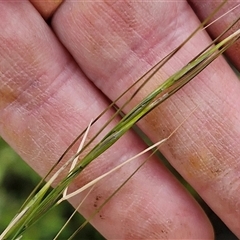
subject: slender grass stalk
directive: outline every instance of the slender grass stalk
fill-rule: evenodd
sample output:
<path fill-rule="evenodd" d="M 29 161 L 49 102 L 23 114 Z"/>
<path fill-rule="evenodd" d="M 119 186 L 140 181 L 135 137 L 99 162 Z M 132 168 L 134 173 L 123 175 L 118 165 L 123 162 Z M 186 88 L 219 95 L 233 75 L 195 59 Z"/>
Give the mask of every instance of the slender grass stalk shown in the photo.
<path fill-rule="evenodd" d="M 24 231 L 34 223 L 49 210 L 58 204 L 62 194 L 66 194 L 66 190 L 69 185 L 81 172 L 85 167 L 110 147 L 130 129 L 135 124 L 148 113 L 154 109 L 195 77 L 200 72 L 220 55 L 236 42 L 240 37 L 240 30 L 237 31 L 217 44 L 216 45 L 210 44 L 207 48 L 180 70 L 174 74 L 147 96 L 128 113 L 125 115 L 109 133 L 84 156 L 79 163 L 72 165 L 69 172 L 65 178 L 61 180 L 57 187 L 52 190 L 48 193 L 50 187 L 52 183 L 57 177 L 61 173 L 65 170 L 68 165 L 72 164 L 79 155 L 100 133 L 112 120 L 117 115 L 122 111 L 123 107 L 131 101 L 137 93 L 156 72 L 195 34 L 195 32 L 182 44 L 152 69 L 143 76 L 149 75 L 147 78 L 124 105 L 118 109 L 111 119 L 102 127 L 93 139 L 89 141 L 86 145 L 81 147 L 79 151 L 66 162 L 40 190 L 35 196 L 31 195 L 20 210 L 20 211 L 5 230 L 0 236 L 0 239 L 7 239 L 5 238 L 18 239 L 22 235 Z M 115 101 L 89 125 L 89 127 L 69 146 L 72 147 L 89 128 L 93 124 L 109 109 L 119 100 L 119 98 Z M 136 82 L 138 82 L 144 78 L 142 77 Z M 198 30 L 204 25 L 200 25 Z M 126 91 L 120 97 L 121 97 L 128 91 Z M 61 162 L 62 156 L 58 162 Z M 237 18 L 236 22 L 240 20 Z M 64 156 L 66 152 L 62 155 Z"/>

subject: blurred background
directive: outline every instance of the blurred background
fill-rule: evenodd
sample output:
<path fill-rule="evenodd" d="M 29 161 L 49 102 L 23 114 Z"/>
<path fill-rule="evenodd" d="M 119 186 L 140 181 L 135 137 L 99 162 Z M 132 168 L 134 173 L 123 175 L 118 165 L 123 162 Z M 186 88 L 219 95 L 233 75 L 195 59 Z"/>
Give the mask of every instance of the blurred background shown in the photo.
<path fill-rule="evenodd" d="M 0 137 L 0 232 L 2 232 L 11 220 L 27 197 L 39 182 L 40 178 Z M 68 202 L 64 202 L 54 209 L 40 220 L 37 224 L 32 226 L 24 235 L 23 240 L 36 240 L 40 239 L 45 240 L 49 240 L 53 238 L 66 221 L 73 211 L 72 206 Z M 166 160 L 162 159 L 165 163 L 175 175 L 200 203 L 210 219 L 214 227 L 217 240 L 236 240 L 238 239 L 211 210 L 196 193 L 171 167 Z M 89 224 L 73 239 L 92 240 L 100 240 L 105 239 Z M 59 239 L 66 239 L 80 226 L 84 219 L 80 214 L 76 214 L 75 216 L 68 226 L 63 232 Z"/>

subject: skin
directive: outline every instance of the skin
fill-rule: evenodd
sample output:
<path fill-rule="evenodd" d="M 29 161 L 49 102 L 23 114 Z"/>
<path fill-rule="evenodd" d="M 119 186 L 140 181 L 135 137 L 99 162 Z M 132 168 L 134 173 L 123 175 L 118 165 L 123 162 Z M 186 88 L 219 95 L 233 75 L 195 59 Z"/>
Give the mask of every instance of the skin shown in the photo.
<path fill-rule="evenodd" d="M 194 10 L 184 1 L 164 3 L 156 2 L 140 3 L 117 1 L 118 2 L 64 1 L 55 12 L 47 2 L 35 8 L 27 0 L 16 3 L 1 1 L 0 6 L 2 10 L 0 25 L 0 134 L 23 158 L 36 171 L 43 177 L 72 141 L 109 103 L 109 99 L 113 100 L 153 65 L 181 43 L 199 24 L 198 15 L 202 15 L 206 9 L 195 1 Z M 158 108 L 139 122 L 139 127 L 155 142 L 166 137 L 187 118 L 183 124 L 161 149 L 163 153 L 174 167 L 196 190 L 205 201 L 236 235 L 240 238 L 240 198 L 240 163 L 239 159 L 240 129 L 239 123 L 240 117 L 240 83 L 224 59 L 220 57 L 192 81 Z M 153 157 L 116 195 L 91 222 L 107 239 L 213 239 L 213 229 L 205 214 L 196 202 L 157 159 Z M 73 184 L 71 190 L 76 189 L 100 174 L 141 151 L 146 147 L 131 130 L 122 139 L 87 168 Z M 128 111 L 148 93 L 197 54 L 211 41 L 207 32 L 201 31 L 168 63 L 162 68 L 154 79 L 133 100 L 124 111 Z M 145 155 L 99 183 L 79 210 L 86 218 L 123 182 L 146 157 Z M 109 112 L 90 130 L 89 139 L 113 112 Z M 84 193 L 69 201 L 76 207 Z M 239 44 L 229 54 L 239 55 Z M 132 94 L 130 93 L 117 103 L 121 105 Z M 50 28 L 40 14 L 46 19 L 51 16 Z M 238 69 L 240 65 L 239 58 L 234 63 Z M 226 5 L 225 10 L 230 9 L 231 5 Z"/>

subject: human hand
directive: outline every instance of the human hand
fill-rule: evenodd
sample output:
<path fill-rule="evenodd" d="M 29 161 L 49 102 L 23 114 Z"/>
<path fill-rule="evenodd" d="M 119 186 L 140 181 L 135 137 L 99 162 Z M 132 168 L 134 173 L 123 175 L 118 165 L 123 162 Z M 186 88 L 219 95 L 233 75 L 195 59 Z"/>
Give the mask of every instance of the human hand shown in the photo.
<path fill-rule="evenodd" d="M 0 26 L 0 63 L 1 76 L 0 80 L 1 114 L 0 133 L 41 176 L 45 175 L 61 154 L 82 129 L 108 105 L 107 97 L 113 100 L 154 64 L 181 43 L 199 24 L 197 17 L 185 1 L 174 3 L 125 3 L 121 1 L 96 3 L 90 2 L 64 2 L 55 13 L 51 22 L 51 30 L 29 2 L 13 3 L 5 1 L 0 3 L 2 11 Z M 238 106 L 240 86 L 238 80 L 223 58 L 219 58 L 194 80 L 158 108 L 139 122 L 139 126 L 154 142 L 168 136 L 190 113 L 197 106 L 196 110 L 191 116 L 161 150 L 172 164 L 234 233 L 240 236 L 239 219 L 239 193 L 240 189 L 239 174 L 239 118 L 240 114 Z M 147 238 L 179 238 L 200 239 L 213 238 L 212 228 L 207 218 L 198 205 L 168 171 L 154 157 L 132 178 L 91 222 L 106 238 L 132 239 Z M 134 133 L 130 132 L 95 162 L 73 186 L 74 189 L 118 163 L 143 150 L 145 146 Z M 160 71 L 156 80 L 145 86 L 145 91 L 126 110 L 130 110 L 144 95 L 186 63 L 204 48 L 210 41 L 206 33 L 202 31 Z M 97 196 L 101 196 L 100 203 L 109 196 L 133 171 L 145 158 L 145 156 L 101 182 L 93 191 L 80 211 L 86 218 L 94 211 Z M 71 201 L 74 206 L 78 204 L 79 198 L 75 197 Z M 99 127 L 108 119 L 109 115 L 99 122 Z M 235 48 L 233 56 L 238 56 L 239 49 Z M 240 66 L 236 59 L 236 66 Z"/>

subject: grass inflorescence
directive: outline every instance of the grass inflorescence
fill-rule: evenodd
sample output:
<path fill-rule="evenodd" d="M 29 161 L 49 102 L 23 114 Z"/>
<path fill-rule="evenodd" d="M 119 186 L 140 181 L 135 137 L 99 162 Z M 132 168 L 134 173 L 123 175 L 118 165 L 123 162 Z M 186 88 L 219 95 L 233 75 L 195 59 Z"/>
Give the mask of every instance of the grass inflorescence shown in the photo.
<path fill-rule="evenodd" d="M 68 199 L 71 195 L 67 196 L 66 190 L 71 183 L 91 162 L 108 149 L 141 119 L 180 89 L 190 81 L 220 55 L 236 42 L 240 37 L 240 30 L 237 31 L 218 43 L 217 40 L 235 24 L 239 21 L 239 18 L 205 49 L 180 70 L 171 76 L 148 95 L 130 111 L 124 114 L 120 121 L 84 156 L 77 163 L 76 160 L 86 147 L 90 145 L 105 128 L 119 113 L 123 114 L 123 109 L 134 97 L 137 93 L 159 70 L 163 65 L 191 39 L 197 31 L 201 30 L 208 21 L 223 4 L 221 4 L 189 37 L 182 44 L 163 59 L 147 72 L 144 76 L 137 80 L 135 84 L 141 81 L 144 81 L 140 86 L 123 106 L 119 107 L 115 104 L 129 89 L 118 98 L 100 115 L 93 121 L 89 125 L 70 146 L 49 173 L 26 201 L 10 224 L 0 236 L 0 239 L 17 239 L 21 237 L 25 230 L 37 221 L 41 217 L 51 209 L 61 203 L 61 201 Z M 91 127 L 105 112 L 115 105 L 116 112 L 112 117 L 89 142 L 83 144 L 74 156 L 73 156 L 55 172 L 39 191 L 37 191 L 38 188 L 46 178 L 50 176 L 52 172 L 71 147 L 82 137 L 84 138 Z M 53 190 L 49 190 L 52 184 L 59 175 L 69 166 L 72 166 L 69 172 L 58 184 Z M 117 189 L 105 202 L 105 203 L 119 190 Z M 100 210 L 101 206 L 92 216 L 93 217 L 96 212 Z"/>

